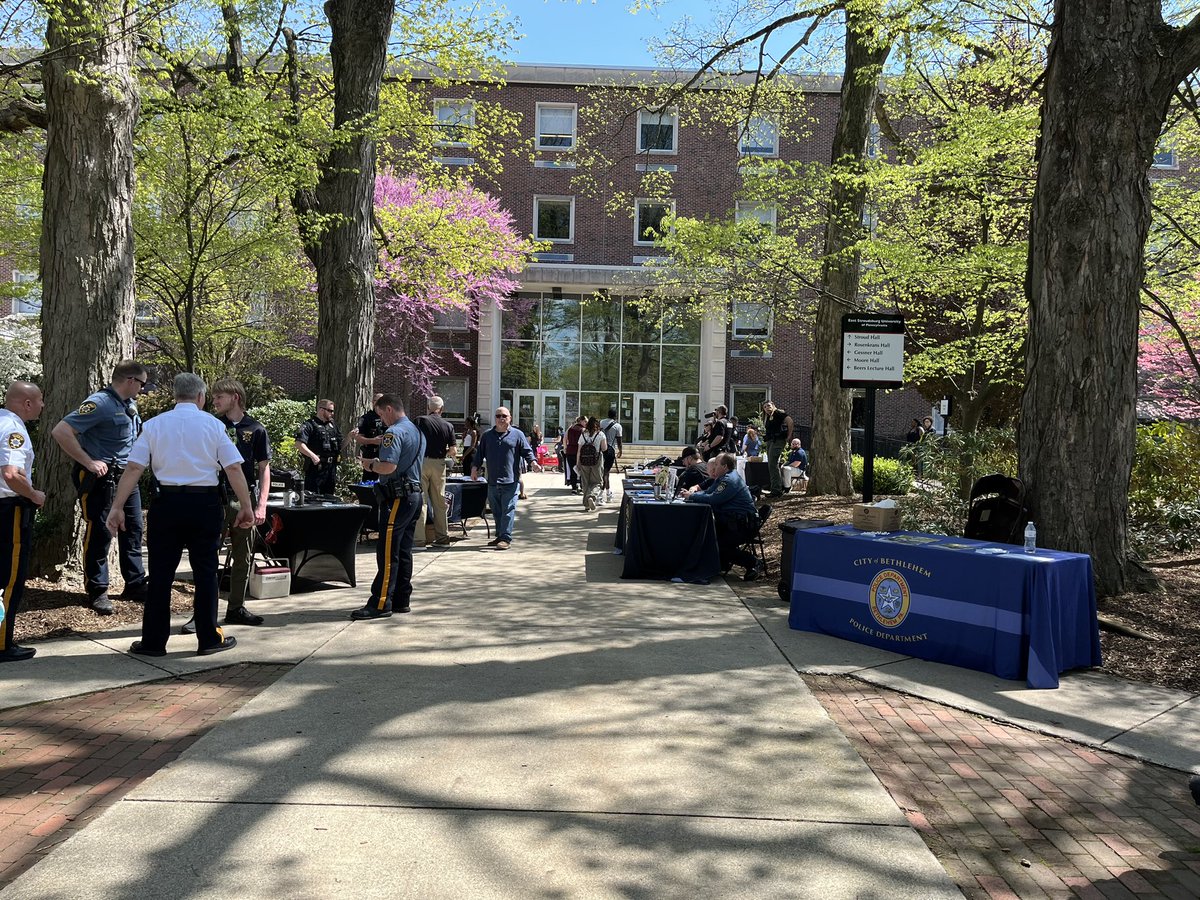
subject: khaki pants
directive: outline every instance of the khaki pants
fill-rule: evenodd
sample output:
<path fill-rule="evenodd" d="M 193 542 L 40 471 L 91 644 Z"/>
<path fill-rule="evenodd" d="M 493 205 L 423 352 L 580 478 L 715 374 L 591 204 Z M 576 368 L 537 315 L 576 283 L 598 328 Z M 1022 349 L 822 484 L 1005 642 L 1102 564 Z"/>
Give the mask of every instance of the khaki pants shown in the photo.
<path fill-rule="evenodd" d="M 238 609 L 244 605 L 248 590 L 248 583 L 252 553 L 252 539 L 254 527 L 248 528 L 237 528 L 233 526 L 238 510 L 233 504 L 227 504 L 225 510 L 225 527 L 230 535 L 232 554 L 230 585 L 227 612 Z"/>
<path fill-rule="evenodd" d="M 421 486 L 424 496 L 432 509 L 435 538 L 449 540 L 448 523 L 448 513 L 445 495 L 446 471 L 445 459 L 432 459 L 428 458 L 423 461 L 421 476 Z"/>
<path fill-rule="evenodd" d="M 585 506 L 589 496 L 594 501 L 599 499 L 604 476 L 602 464 L 591 466 L 580 465 L 576 467 L 581 483 Z"/>

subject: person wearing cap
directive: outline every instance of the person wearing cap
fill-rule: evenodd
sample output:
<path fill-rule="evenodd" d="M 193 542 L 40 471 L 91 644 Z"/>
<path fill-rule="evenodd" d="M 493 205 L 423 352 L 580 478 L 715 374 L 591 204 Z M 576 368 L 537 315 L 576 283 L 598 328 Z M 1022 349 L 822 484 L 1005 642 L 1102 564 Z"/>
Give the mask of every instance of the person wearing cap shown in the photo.
<path fill-rule="evenodd" d="M 208 655 L 230 649 L 236 645 L 235 637 L 226 637 L 217 624 L 218 576 L 218 553 L 225 519 L 218 477 L 223 472 L 240 505 L 233 524 L 237 528 L 250 528 L 254 522 L 254 508 L 242 467 L 244 460 L 219 420 L 203 412 L 207 391 L 205 383 L 197 374 L 184 372 L 174 377 L 174 408 L 149 420 L 130 452 L 106 523 L 110 534 L 117 535 L 126 528 L 125 501 L 138 490 L 138 481 L 146 468 L 151 468 L 159 489 L 149 521 L 149 587 L 143 615 L 141 639 L 132 643 L 129 652 L 150 657 L 164 657 L 170 632 L 170 592 L 183 551 L 186 547 L 193 575 L 194 591 L 193 605 L 199 655 Z"/>
<path fill-rule="evenodd" d="M 702 503 L 711 506 L 714 517 L 722 571 L 733 565 L 743 566 L 745 570 L 744 581 L 753 581 L 759 578 L 762 570 L 754 555 L 741 547 L 754 535 L 758 522 L 758 514 L 748 487 L 736 470 L 736 458 L 729 452 L 713 458 L 709 463 L 714 480 L 707 488 L 692 488 L 685 498 L 687 502 Z"/>
<path fill-rule="evenodd" d="M 109 590 L 108 555 L 111 539 L 105 525 L 112 506 L 115 488 L 122 475 L 131 448 L 140 431 L 141 421 L 133 398 L 146 387 L 149 378 L 146 366 L 128 358 L 115 365 L 109 386 L 91 395 L 53 427 L 50 435 L 73 461 L 72 482 L 77 492 L 85 525 L 83 553 L 87 602 L 99 615 L 111 615 L 113 611 Z M 126 529 L 118 537 L 120 569 L 125 583 L 121 599 L 145 602 L 147 583 L 142 558 L 142 511 L 140 494 L 134 491 L 125 500 Z"/>
<path fill-rule="evenodd" d="M 708 413 L 711 423 L 711 430 L 706 432 L 706 445 L 703 451 L 705 461 L 710 460 L 718 455 L 729 451 L 728 441 L 729 427 L 725 419 L 727 411 L 725 406 L 717 406 L 712 413 Z M 710 423 L 706 422 L 706 426 Z"/>
<path fill-rule="evenodd" d="M 21 608 L 30 553 L 32 548 L 34 514 L 45 502 L 45 493 L 33 487 L 32 474 L 34 452 L 26 424 L 39 416 L 43 407 L 42 392 L 38 386 L 24 381 L 14 381 L 7 389 L 4 408 L 0 410 L 0 593 L 0 662 L 22 661 L 34 657 L 36 649 L 15 644 L 15 622 Z"/>
<path fill-rule="evenodd" d="M 693 446 L 686 446 L 674 464 L 681 468 L 677 483 L 678 490 L 685 491 L 698 487 L 702 488 L 711 480 L 704 462 L 699 451 Z"/>

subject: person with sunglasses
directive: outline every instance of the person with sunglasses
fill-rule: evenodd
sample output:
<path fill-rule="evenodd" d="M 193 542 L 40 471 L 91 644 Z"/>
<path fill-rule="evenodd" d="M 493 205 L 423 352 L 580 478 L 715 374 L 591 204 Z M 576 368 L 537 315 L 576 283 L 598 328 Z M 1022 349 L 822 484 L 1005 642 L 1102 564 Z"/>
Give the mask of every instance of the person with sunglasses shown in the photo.
<path fill-rule="evenodd" d="M 542 471 L 535 454 L 523 432 L 512 426 L 511 412 L 507 407 L 500 407 L 495 410 L 494 426 L 482 435 L 479 451 L 472 463 L 471 480 L 478 481 L 481 464 L 486 463 L 486 476 L 488 484 L 488 504 L 492 512 L 496 527 L 496 536 L 488 544 L 498 550 L 508 550 L 511 544 L 519 486 L 519 460 L 523 459 L 535 473 Z"/>
<path fill-rule="evenodd" d="M 115 365 L 109 385 L 86 398 L 76 410 L 66 415 L 54 427 L 51 434 L 66 455 L 73 460 L 72 482 L 79 497 L 85 529 L 83 550 L 87 603 L 99 615 L 111 615 L 113 611 L 109 590 L 108 553 L 112 538 L 104 524 L 110 513 L 116 487 L 125 468 L 130 450 L 141 431 L 141 421 L 134 398 L 148 385 L 148 369 L 136 360 L 126 359 Z M 125 530 L 118 536 L 120 569 L 125 583 L 121 599 L 144 603 L 147 590 L 146 575 L 142 560 L 143 521 L 140 492 L 134 490 L 124 503 Z"/>
<path fill-rule="evenodd" d="M 317 403 L 315 415 L 302 424 L 296 437 L 296 449 L 304 460 L 304 490 L 309 493 L 323 495 L 335 494 L 337 469 L 343 441 L 341 433 L 334 421 L 335 404 L 327 399 L 320 399 Z"/>

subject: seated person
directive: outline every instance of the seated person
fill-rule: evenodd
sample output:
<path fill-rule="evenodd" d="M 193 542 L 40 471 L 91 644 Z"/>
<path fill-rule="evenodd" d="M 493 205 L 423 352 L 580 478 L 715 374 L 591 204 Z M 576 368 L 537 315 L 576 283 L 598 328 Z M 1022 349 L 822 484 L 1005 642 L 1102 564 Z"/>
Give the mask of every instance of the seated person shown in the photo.
<path fill-rule="evenodd" d="M 807 474 L 809 463 L 807 452 L 803 449 L 799 437 L 792 440 L 786 464 L 781 467 L 782 480 L 789 491 L 794 485 L 799 480 L 799 492 L 803 493 L 806 491 L 809 479 Z"/>
<path fill-rule="evenodd" d="M 715 481 L 706 488 L 692 488 L 686 497 L 687 502 L 705 503 L 711 506 L 714 515 L 722 571 L 727 571 L 731 565 L 739 565 L 745 568 L 744 581 L 755 581 L 761 574 L 761 569 L 754 555 L 741 547 L 755 534 L 758 527 L 758 514 L 748 488 L 736 471 L 736 458 L 731 453 L 723 453 L 708 462 Z"/>
<path fill-rule="evenodd" d="M 746 432 L 741 442 L 741 451 L 743 455 L 749 458 L 758 457 L 762 451 L 762 442 L 755 427 L 751 425 L 747 427 Z"/>
<path fill-rule="evenodd" d="M 681 493 L 695 487 L 705 487 L 711 481 L 706 465 L 702 460 L 699 452 L 694 446 L 686 446 L 677 461 L 673 464 L 681 469 L 678 475 L 677 488 Z"/>

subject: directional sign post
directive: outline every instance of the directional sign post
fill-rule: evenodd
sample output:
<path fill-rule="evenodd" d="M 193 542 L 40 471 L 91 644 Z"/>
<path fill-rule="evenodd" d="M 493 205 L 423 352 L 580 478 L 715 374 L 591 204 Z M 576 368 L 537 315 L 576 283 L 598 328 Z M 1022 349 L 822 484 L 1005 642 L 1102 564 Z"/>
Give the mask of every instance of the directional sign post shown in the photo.
<path fill-rule="evenodd" d="M 856 314 L 842 316 L 842 362 L 841 387 L 865 388 L 864 416 L 865 436 L 863 487 L 863 499 L 867 504 L 873 500 L 873 469 L 875 446 L 875 390 L 881 387 L 887 389 L 902 387 L 903 381 L 904 340 L 905 327 L 903 317 L 891 315 Z"/>

